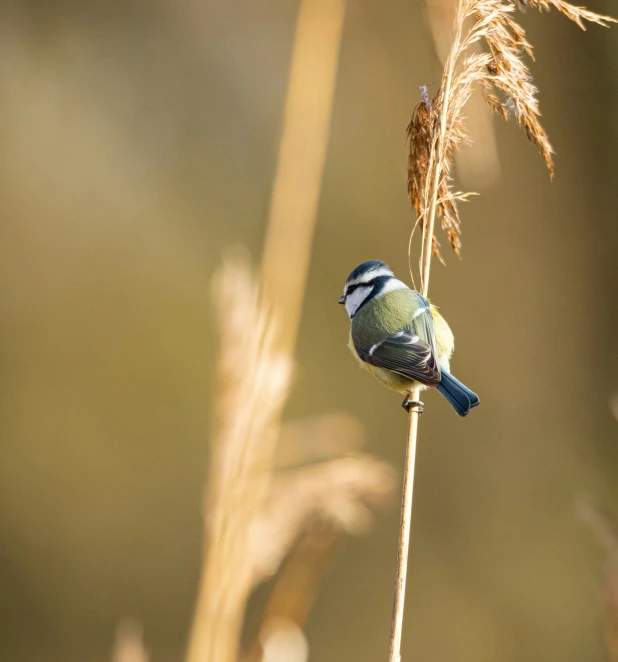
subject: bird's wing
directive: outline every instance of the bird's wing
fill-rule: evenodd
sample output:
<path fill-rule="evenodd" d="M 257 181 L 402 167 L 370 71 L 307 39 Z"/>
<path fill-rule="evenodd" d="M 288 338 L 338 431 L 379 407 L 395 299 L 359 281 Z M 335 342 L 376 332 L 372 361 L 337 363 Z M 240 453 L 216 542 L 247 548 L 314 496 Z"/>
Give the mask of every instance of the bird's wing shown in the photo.
<path fill-rule="evenodd" d="M 414 331 L 412 322 L 407 328 L 386 338 L 379 342 L 368 347 L 355 346 L 357 353 L 362 360 L 372 365 L 390 370 L 403 376 L 429 386 L 434 386 L 440 382 L 441 374 L 431 342 L 433 338 L 433 329 L 430 320 L 430 344 L 423 339 Z M 425 314 L 431 316 L 430 312 Z"/>
<path fill-rule="evenodd" d="M 431 305 L 427 299 L 417 292 L 413 292 L 414 297 L 416 298 L 417 306 L 409 326 L 411 331 L 417 335 L 430 346 L 433 357 L 437 355 L 435 333 L 431 309 Z"/>

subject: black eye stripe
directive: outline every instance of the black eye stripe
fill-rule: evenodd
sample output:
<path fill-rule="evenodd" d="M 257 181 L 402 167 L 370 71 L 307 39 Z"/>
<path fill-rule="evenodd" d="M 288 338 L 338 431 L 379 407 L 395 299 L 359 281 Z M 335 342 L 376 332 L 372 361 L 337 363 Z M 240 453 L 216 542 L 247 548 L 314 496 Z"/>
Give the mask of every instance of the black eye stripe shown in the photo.
<path fill-rule="evenodd" d="M 346 292 L 346 296 L 352 292 L 359 287 L 372 287 L 377 283 L 378 278 L 374 278 L 374 279 L 364 282 L 349 285 Z"/>

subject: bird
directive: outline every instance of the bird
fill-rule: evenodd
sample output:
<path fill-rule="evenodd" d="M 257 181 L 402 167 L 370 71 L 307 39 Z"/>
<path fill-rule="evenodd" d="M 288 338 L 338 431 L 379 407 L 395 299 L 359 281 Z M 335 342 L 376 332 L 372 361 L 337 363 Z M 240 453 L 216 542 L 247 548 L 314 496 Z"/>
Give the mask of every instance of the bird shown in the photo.
<path fill-rule="evenodd" d="M 386 386 L 406 396 L 402 405 L 408 412 L 414 405 L 421 414 L 424 404 L 411 398 L 413 389 L 433 387 L 445 397 L 459 416 L 465 416 L 480 403 L 478 396 L 450 373 L 450 361 L 454 348 L 454 336 L 449 326 L 435 306 L 419 293 L 396 278 L 387 264 L 379 260 L 369 260 L 356 267 L 348 276 L 339 303 L 344 305 L 350 320 L 349 349 L 362 366 Z"/>

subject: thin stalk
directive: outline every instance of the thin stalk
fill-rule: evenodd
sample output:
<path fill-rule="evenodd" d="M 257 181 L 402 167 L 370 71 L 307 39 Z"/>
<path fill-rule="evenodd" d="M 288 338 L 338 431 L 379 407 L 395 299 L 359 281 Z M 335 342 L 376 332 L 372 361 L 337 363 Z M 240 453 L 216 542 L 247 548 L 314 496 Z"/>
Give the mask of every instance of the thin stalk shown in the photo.
<path fill-rule="evenodd" d="M 452 191 L 448 177 L 455 149 L 468 141 L 462 109 L 469 98 L 474 86 L 480 86 L 490 107 L 506 119 L 513 114 L 531 142 L 538 150 L 553 177 L 552 148 L 545 131 L 539 121 L 540 111 L 531 75 L 524 61 L 524 55 L 532 56 L 532 47 L 526 39 L 524 30 L 515 21 L 512 15 L 515 8 L 533 7 L 541 11 L 555 9 L 585 30 L 585 21 L 607 27 L 617 19 L 600 15 L 562 0 L 518 0 L 512 3 L 501 0 L 458 0 L 453 37 L 438 91 L 432 100 L 424 92 L 410 124 L 409 190 L 412 203 L 423 226 L 422 248 L 420 264 L 421 294 L 427 298 L 437 210 L 441 212 L 443 228 L 447 231 L 452 249 L 459 255 L 459 217 L 455 203 L 466 200 L 470 194 Z M 404 479 L 397 574 L 394 603 L 389 662 L 399 662 L 411 521 L 415 457 L 419 416 L 423 408 L 418 401 L 419 389 L 415 389 L 410 396 L 418 403 L 411 407 Z M 466 51 L 480 41 L 487 45 L 487 52 L 471 54 Z M 463 39 L 465 19 L 475 19 L 475 24 Z"/>
<path fill-rule="evenodd" d="M 400 662 L 408 560 L 411 527 L 416 453 L 419 417 L 423 410 L 421 405 L 414 405 L 409 409 L 409 421 L 403 484 L 397 567 L 391 630 L 389 662 Z M 463 9 L 466 0 L 462 0 L 458 8 L 455 33 L 452 47 L 445 66 L 445 81 L 439 120 L 440 131 L 434 148 L 431 155 L 433 170 L 430 190 L 425 189 L 425 203 L 422 214 L 426 221 L 423 225 L 423 235 L 421 259 L 421 294 L 427 298 L 429 282 L 435 221 L 441 172 L 442 154 L 447 127 L 448 107 L 451 84 L 460 47 L 462 22 L 459 16 Z M 411 395 L 412 400 L 418 402 L 420 397 L 420 389 L 416 388 Z"/>
<path fill-rule="evenodd" d="M 408 558 L 411 524 L 417 436 L 419 413 L 417 407 L 410 407 L 408 441 L 404 471 L 399 544 L 398 549 L 397 572 L 394 596 L 392 624 L 391 630 L 389 662 L 400 662 L 400 656 L 407 573 Z M 418 401 L 420 391 L 416 389 L 412 394 L 412 398 Z"/>
<path fill-rule="evenodd" d="M 425 189 L 423 216 L 428 220 L 423 225 L 423 241 L 421 259 L 421 293 L 424 297 L 428 297 L 428 290 L 436 212 L 438 204 L 438 195 L 443 159 L 442 151 L 444 146 L 447 126 L 448 111 L 452 81 L 458 56 L 461 52 L 460 45 L 462 34 L 462 21 L 460 17 L 467 0 L 462 0 L 459 5 L 455 23 L 456 27 L 452 47 L 445 65 L 444 84 L 439 122 L 440 131 L 436 146 L 432 151 L 433 177 L 430 190 Z"/>

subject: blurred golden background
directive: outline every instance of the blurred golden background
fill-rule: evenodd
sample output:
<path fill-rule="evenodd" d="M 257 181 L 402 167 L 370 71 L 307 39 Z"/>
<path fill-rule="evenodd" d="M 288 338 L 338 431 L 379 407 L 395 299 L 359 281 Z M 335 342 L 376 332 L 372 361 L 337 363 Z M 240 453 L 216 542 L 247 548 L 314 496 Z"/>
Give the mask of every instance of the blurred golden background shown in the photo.
<path fill-rule="evenodd" d="M 298 5 L 284 0 L 82 2 L 17 0 L 0 4 L 1 229 L 0 294 L 3 364 L 0 464 L 0 659 L 9 662 L 96 662 L 110 659 L 117 624 L 128 617 L 141 622 L 152 661 L 180 660 L 184 654 L 195 601 L 201 559 L 203 482 L 208 467 L 217 344 L 209 294 L 211 277 L 229 245 L 246 244 L 256 263 L 261 255 L 281 129 Z M 483 405 L 461 421 L 435 393 L 428 394 L 421 424 L 403 649 L 405 660 L 593 662 L 607 659 L 603 636 L 602 551 L 574 511 L 583 494 L 618 514 L 618 427 L 608 404 L 617 383 L 618 195 L 618 32 L 593 26 L 586 35 L 562 17 L 527 13 L 521 19 L 536 50 L 535 73 L 546 127 L 556 151 L 556 180 L 550 183 L 542 162 L 515 126 L 495 120 L 495 171 L 469 170 L 466 185 L 483 193 L 463 207 L 463 261 L 444 251 L 448 266 L 433 265 L 431 294 L 456 333 L 455 372 L 480 395 Z M 362 2 L 346 6 L 327 156 L 297 350 L 295 380 L 284 414 L 290 419 L 331 411 L 349 411 L 363 422 L 371 455 L 402 467 L 407 421 L 398 398 L 361 373 L 346 349 L 348 320 L 336 302 L 348 272 L 365 259 L 385 259 L 401 278 L 407 275 L 407 239 L 414 220 L 406 193 L 405 129 L 423 83 L 435 87 L 442 69 L 423 2 Z M 397 543 L 398 508 L 379 513 L 368 536 L 346 539 L 335 554 L 305 628 L 312 661 L 386 659 Z M 248 631 L 268 592 L 262 587 L 249 603 Z M 613 1 L 589 1 L 590 10 L 617 14 Z"/>

